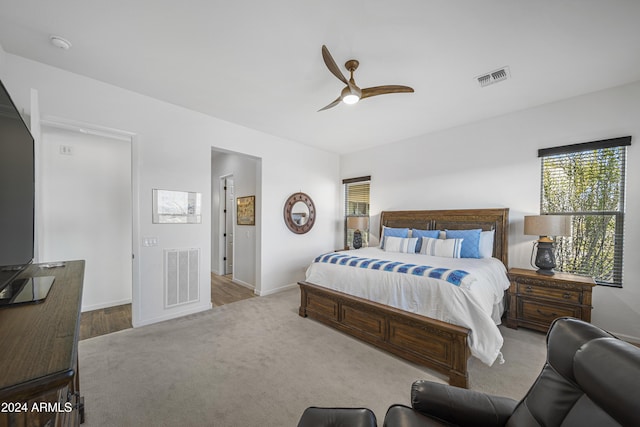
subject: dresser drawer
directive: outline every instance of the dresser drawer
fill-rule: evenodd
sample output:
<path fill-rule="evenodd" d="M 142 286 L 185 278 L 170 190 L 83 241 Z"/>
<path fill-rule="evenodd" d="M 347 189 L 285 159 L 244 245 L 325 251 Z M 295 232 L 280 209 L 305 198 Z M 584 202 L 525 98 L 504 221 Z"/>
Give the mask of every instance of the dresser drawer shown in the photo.
<path fill-rule="evenodd" d="M 553 288 L 528 284 L 518 283 L 518 293 L 525 296 L 540 297 L 549 298 L 561 301 L 565 301 L 571 303 L 581 303 L 582 297 L 581 299 L 582 292 L 570 290 Z"/>
<path fill-rule="evenodd" d="M 518 314 L 519 320 L 524 320 L 549 325 L 555 318 L 567 316 L 581 318 L 581 308 L 579 307 L 569 305 L 551 304 L 533 299 L 521 298 L 519 301 Z"/>

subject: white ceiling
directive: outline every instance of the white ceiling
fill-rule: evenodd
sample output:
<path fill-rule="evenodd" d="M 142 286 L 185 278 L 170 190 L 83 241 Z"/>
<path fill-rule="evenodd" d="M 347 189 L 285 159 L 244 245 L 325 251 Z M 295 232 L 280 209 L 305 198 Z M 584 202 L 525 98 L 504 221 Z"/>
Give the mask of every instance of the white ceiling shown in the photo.
<path fill-rule="evenodd" d="M 340 153 L 351 152 L 602 89 L 640 80 L 640 0 L 337 0 L 240 0 L 236 1 L 204 0 L 55 0 L 0 0 L 0 43 L 5 51 L 96 79 L 277 136 Z M 353 106 L 340 105 L 324 112 L 316 111 L 336 98 L 343 86 L 325 67 L 320 51 L 325 43 L 340 67 L 351 57 L 361 61 L 354 78 L 360 87 L 396 84 L 412 86 L 416 93 L 384 95 L 366 99 Z M 511 79 L 480 89 L 475 77 L 504 66 L 510 66 Z M 68 39 L 74 45 L 68 52 L 51 46 L 47 40 L 52 33 Z"/>

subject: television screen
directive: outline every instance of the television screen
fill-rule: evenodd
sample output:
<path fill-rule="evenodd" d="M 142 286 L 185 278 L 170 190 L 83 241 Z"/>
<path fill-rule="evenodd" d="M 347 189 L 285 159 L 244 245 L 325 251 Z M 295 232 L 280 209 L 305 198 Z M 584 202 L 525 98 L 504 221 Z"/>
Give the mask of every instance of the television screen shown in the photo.
<path fill-rule="evenodd" d="M 0 292 L 10 283 L 12 279 L 32 261 L 34 256 L 34 196 L 35 192 L 34 175 L 34 140 L 11 99 L 3 83 L 0 80 Z"/>

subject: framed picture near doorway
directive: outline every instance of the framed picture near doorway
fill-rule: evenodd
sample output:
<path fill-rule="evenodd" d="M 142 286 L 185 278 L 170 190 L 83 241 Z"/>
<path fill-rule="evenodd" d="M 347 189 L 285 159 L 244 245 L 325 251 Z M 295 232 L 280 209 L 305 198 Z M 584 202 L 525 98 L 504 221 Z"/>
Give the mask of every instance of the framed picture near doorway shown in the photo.
<path fill-rule="evenodd" d="M 247 225 L 251 226 L 255 225 L 255 196 L 245 196 L 243 197 L 237 197 L 237 225 Z"/>
<path fill-rule="evenodd" d="M 153 189 L 152 201 L 153 205 L 153 215 L 152 222 L 156 224 L 194 224 L 201 223 L 201 193 L 184 191 L 177 191 Z"/>

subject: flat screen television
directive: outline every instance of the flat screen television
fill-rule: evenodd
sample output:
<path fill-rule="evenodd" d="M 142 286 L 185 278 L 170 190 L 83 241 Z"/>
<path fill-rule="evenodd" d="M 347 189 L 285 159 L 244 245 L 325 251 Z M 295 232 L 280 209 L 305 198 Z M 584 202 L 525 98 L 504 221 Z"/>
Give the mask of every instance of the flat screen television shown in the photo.
<path fill-rule="evenodd" d="M 34 167 L 34 140 L 27 126 L 24 122 L 1 80 L 0 83 L 0 304 L 7 293 L 15 293 L 11 288 L 15 286 L 14 279 L 19 274 L 34 260 L 34 202 L 35 198 Z"/>

